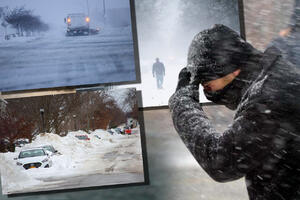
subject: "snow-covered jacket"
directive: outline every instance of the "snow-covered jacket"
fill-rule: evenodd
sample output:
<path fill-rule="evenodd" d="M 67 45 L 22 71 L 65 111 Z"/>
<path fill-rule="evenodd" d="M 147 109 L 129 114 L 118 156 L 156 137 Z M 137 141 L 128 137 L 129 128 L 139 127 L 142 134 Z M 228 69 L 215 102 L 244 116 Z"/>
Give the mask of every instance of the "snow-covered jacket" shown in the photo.
<path fill-rule="evenodd" d="M 294 66 L 288 64 L 278 53 L 277 48 L 271 47 L 264 52 L 262 57 L 257 64 L 262 67 L 258 76 L 254 79 L 247 81 L 251 82 L 242 94 L 233 122 L 223 133 L 217 133 L 201 106 L 198 99 L 199 95 L 199 90 L 197 85 L 185 84 L 189 82 L 180 80 L 176 91 L 169 100 L 169 105 L 174 125 L 179 134 L 187 147 L 204 170 L 215 180 L 221 182 L 230 181 L 245 177 L 250 200 L 255 200 L 300 199 L 300 94 L 300 71 Z"/>

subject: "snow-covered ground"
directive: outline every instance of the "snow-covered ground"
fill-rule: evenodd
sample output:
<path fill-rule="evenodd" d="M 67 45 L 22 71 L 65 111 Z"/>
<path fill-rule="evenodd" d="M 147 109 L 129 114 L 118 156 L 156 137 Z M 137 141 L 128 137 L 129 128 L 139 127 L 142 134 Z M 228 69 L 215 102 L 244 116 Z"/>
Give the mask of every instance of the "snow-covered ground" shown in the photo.
<path fill-rule="evenodd" d="M 133 129 L 132 135 L 124 135 L 116 134 L 112 135 L 106 131 L 100 129 L 88 134 L 83 131 L 69 132 L 67 136 L 63 137 L 51 133 L 47 133 L 43 135 L 39 135 L 32 143 L 28 144 L 21 148 L 17 148 L 16 152 L 12 153 L 0 153 L 0 159 L 1 175 L 3 194 L 23 193 L 30 192 L 50 190 L 55 190 L 96 186 L 131 183 L 144 182 L 142 153 L 139 127 Z M 24 168 L 17 166 L 14 159 L 22 149 L 39 146 L 49 144 L 53 145 L 55 149 L 59 151 L 62 155 L 52 155 L 53 166 L 49 168 L 41 168 L 25 170 Z M 87 135 L 91 140 L 79 140 L 75 135 Z"/>
<path fill-rule="evenodd" d="M 143 107 L 164 106 L 168 105 L 168 101 L 169 99 L 175 91 L 177 85 L 178 77 L 180 70 L 186 65 L 186 61 L 185 57 L 180 58 L 173 58 L 172 57 L 168 58 L 162 59 L 162 61 L 165 66 L 165 70 L 166 70 L 162 89 L 157 89 L 156 78 L 153 77 L 152 72 L 152 66 L 155 60 L 140 60 L 141 70 L 141 76 L 142 80 L 141 84 L 131 85 L 129 87 L 136 87 L 136 89 L 142 91 L 142 95 Z M 211 102 L 206 99 L 205 95 L 204 95 L 202 86 L 200 85 L 199 93 L 200 97 L 200 102 L 204 103 Z M 125 88 L 129 86 L 127 85 L 125 86 L 117 86 L 117 88 Z"/>
<path fill-rule="evenodd" d="M 38 36 L 13 38 L 7 41 L 3 40 L 0 41 L 0 91 L 19 90 L 68 86 L 116 82 L 131 81 L 136 80 L 132 34 L 131 27 L 124 27 L 122 28 L 106 28 L 100 31 L 99 35 L 82 36 L 66 37 L 63 30 L 49 33 Z"/>

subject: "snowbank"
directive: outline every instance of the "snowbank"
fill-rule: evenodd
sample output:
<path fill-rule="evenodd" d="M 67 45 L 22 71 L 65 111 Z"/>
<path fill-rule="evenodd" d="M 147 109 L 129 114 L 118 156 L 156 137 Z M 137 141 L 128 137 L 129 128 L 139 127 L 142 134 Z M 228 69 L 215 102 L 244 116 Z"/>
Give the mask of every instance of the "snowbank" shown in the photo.
<path fill-rule="evenodd" d="M 17 148 L 15 153 L 4 153 L 0 154 L 0 163 L 1 169 L 3 194 L 28 191 L 39 188 L 42 190 L 50 185 L 58 184 L 74 177 L 91 175 L 96 174 L 103 174 L 107 175 L 111 174 L 130 173 L 143 173 L 143 167 L 139 126 L 133 130 L 133 135 L 111 134 L 105 130 L 99 129 L 89 134 L 83 131 L 69 132 L 67 136 L 63 137 L 52 133 L 41 134 L 37 136 L 35 140 L 21 148 Z M 42 168 L 26 170 L 16 165 L 16 161 L 12 158 L 16 158 L 22 149 L 44 146 L 45 145 L 51 145 L 62 155 L 55 155 L 51 156 L 53 166 L 49 168 Z M 74 136 L 79 135 L 87 135 L 90 140 L 80 140 Z"/>

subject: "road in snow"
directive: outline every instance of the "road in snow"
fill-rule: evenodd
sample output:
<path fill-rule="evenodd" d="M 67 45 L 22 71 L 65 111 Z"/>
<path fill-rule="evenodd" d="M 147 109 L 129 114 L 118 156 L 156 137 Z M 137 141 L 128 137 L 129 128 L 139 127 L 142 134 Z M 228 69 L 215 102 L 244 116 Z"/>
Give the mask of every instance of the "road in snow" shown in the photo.
<path fill-rule="evenodd" d="M 136 80 L 133 44 L 131 30 L 128 26 L 127 28 L 112 28 L 104 30 L 97 35 L 69 37 L 65 37 L 63 33 L 56 35 L 47 35 L 36 37 L 27 37 L 13 38 L 8 41 L 0 41 L 0 91 L 19 90 L 68 86 L 103 83 L 129 81 Z"/>
<path fill-rule="evenodd" d="M 12 159 L 17 156 L 21 148 L 18 148 L 16 153 L 0 153 L 0 159 L 1 175 L 3 194 L 23 193 L 30 192 L 52 190 L 56 190 L 85 187 L 109 185 L 131 183 L 144 182 L 142 154 L 139 128 L 135 128 L 132 135 L 121 135 L 117 134 L 111 135 L 104 130 L 97 130 L 88 135 L 89 141 L 78 140 L 74 135 L 87 135 L 84 131 L 70 132 L 67 136 L 63 137 L 53 134 L 40 135 L 30 144 L 26 145 L 23 148 L 37 147 L 42 145 L 49 144 L 53 145 L 63 155 L 56 155 L 52 156 L 53 166 L 49 168 L 42 168 L 26 170 L 16 165 L 16 161 Z"/>

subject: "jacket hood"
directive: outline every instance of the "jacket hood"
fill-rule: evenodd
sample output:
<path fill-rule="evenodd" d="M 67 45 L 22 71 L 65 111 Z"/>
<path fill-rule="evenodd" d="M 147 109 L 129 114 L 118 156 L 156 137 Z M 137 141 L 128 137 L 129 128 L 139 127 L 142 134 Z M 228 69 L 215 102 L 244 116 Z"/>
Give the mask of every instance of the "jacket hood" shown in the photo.
<path fill-rule="evenodd" d="M 237 78 L 232 82 L 220 91 L 214 92 L 205 92 L 206 97 L 213 102 L 220 104 L 224 104 L 231 109 L 235 109 L 240 101 L 243 94 L 257 74 L 251 71 L 260 71 L 261 67 L 257 66 L 262 53 L 253 48 L 250 44 L 246 42 L 233 30 L 223 25 L 215 25 L 213 28 L 202 31 L 195 36 L 190 46 L 188 56 L 188 69 L 191 73 L 191 81 L 203 83 L 220 78 L 241 68 L 241 72 Z"/>

